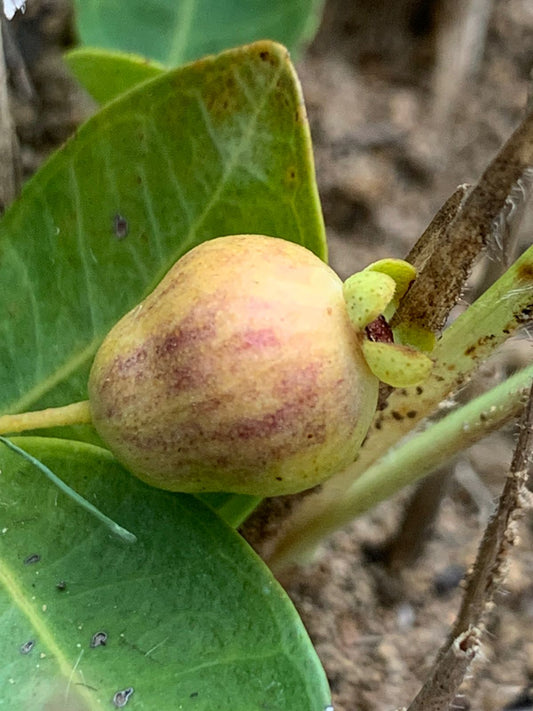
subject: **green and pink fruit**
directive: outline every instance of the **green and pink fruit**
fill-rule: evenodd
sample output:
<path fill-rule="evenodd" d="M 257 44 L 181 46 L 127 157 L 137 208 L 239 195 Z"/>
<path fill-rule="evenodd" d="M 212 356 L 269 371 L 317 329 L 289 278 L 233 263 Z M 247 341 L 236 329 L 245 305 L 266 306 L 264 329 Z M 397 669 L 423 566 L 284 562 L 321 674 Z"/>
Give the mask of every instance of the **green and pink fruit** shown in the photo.
<path fill-rule="evenodd" d="M 253 235 L 239 235 L 207 241 L 181 257 L 154 291 L 111 330 L 97 353 L 89 379 L 90 408 L 95 427 L 119 461 L 147 483 L 168 490 L 189 492 L 220 491 L 268 496 L 297 492 L 317 485 L 354 460 L 375 412 L 379 379 L 368 369 L 362 350 L 363 333 L 352 327 L 343 297 L 342 282 L 330 268 L 307 249 L 282 239 Z"/>

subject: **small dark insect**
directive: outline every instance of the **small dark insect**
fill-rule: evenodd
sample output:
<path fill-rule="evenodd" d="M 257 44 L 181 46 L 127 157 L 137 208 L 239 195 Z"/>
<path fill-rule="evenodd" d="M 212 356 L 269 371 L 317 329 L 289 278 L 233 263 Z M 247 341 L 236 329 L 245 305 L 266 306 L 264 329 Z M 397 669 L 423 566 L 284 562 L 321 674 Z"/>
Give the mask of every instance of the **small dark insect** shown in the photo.
<path fill-rule="evenodd" d="M 56 588 L 58 591 L 62 591 L 66 590 L 67 586 L 66 582 L 63 579 L 56 584 Z"/>
<path fill-rule="evenodd" d="M 115 214 L 113 221 L 113 231 L 118 240 L 124 239 L 128 235 L 129 227 L 128 222 L 125 217 L 124 217 L 119 214 Z"/>
<path fill-rule="evenodd" d="M 31 652 L 35 645 L 35 640 L 30 640 L 21 645 L 20 649 L 20 653 L 25 655 Z"/>
<path fill-rule="evenodd" d="M 91 640 L 90 647 L 93 648 L 106 645 L 108 637 L 107 633 L 103 631 L 99 631 L 93 635 Z"/>
<path fill-rule="evenodd" d="M 116 692 L 113 697 L 113 703 L 117 708 L 121 708 L 125 707 L 129 699 L 134 692 L 133 686 Z"/>
<path fill-rule="evenodd" d="M 41 560 L 41 556 L 39 554 L 35 553 L 30 555 L 24 559 L 24 564 L 26 565 L 30 565 L 38 562 Z"/>

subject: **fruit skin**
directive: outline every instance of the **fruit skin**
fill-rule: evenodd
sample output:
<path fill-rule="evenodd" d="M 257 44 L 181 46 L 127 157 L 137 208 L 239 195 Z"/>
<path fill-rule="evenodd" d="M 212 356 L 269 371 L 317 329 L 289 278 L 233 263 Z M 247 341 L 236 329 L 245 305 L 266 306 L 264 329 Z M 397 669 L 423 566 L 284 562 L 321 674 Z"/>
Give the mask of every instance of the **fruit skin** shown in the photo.
<path fill-rule="evenodd" d="M 145 482 L 167 490 L 188 492 L 217 491 L 272 496 L 297 492 L 317 485 L 354 459 L 376 409 L 378 381 L 367 367 L 360 346 L 361 335 L 350 324 L 343 298 L 341 279 L 324 263 L 307 249 L 285 240 L 257 235 L 238 235 L 214 239 L 197 246 L 178 261 L 151 294 L 117 323 L 107 336 L 96 355 L 89 378 L 89 397 L 94 426 L 119 461 Z"/>

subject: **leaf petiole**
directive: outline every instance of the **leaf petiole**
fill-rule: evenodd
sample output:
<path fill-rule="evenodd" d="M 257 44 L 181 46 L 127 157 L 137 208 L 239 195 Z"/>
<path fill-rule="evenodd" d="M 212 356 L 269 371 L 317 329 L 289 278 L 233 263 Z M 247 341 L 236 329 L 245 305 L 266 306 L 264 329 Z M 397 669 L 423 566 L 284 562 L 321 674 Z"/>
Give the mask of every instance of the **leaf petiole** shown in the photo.
<path fill-rule="evenodd" d="M 76 402 L 65 406 L 49 408 L 42 410 L 11 414 L 8 414 L 0 416 L 0 433 L 14 433 L 21 432 L 33 429 L 38 429 L 57 426 L 66 426 L 92 423 L 89 401 Z"/>

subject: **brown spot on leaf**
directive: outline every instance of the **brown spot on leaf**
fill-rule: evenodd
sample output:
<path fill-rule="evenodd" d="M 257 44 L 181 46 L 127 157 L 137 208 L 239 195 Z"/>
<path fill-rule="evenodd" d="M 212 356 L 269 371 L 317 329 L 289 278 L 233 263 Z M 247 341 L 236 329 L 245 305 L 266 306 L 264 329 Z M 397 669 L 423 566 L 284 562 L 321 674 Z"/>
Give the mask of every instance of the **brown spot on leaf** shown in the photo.
<path fill-rule="evenodd" d="M 529 322 L 533 317 L 533 304 L 529 304 L 523 308 L 519 314 L 517 314 L 516 319 L 517 324 L 523 324 Z"/>
<path fill-rule="evenodd" d="M 533 262 L 526 262 L 525 264 L 521 265 L 517 271 L 517 275 L 519 280 L 524 281 L 533 281 Z"/>

